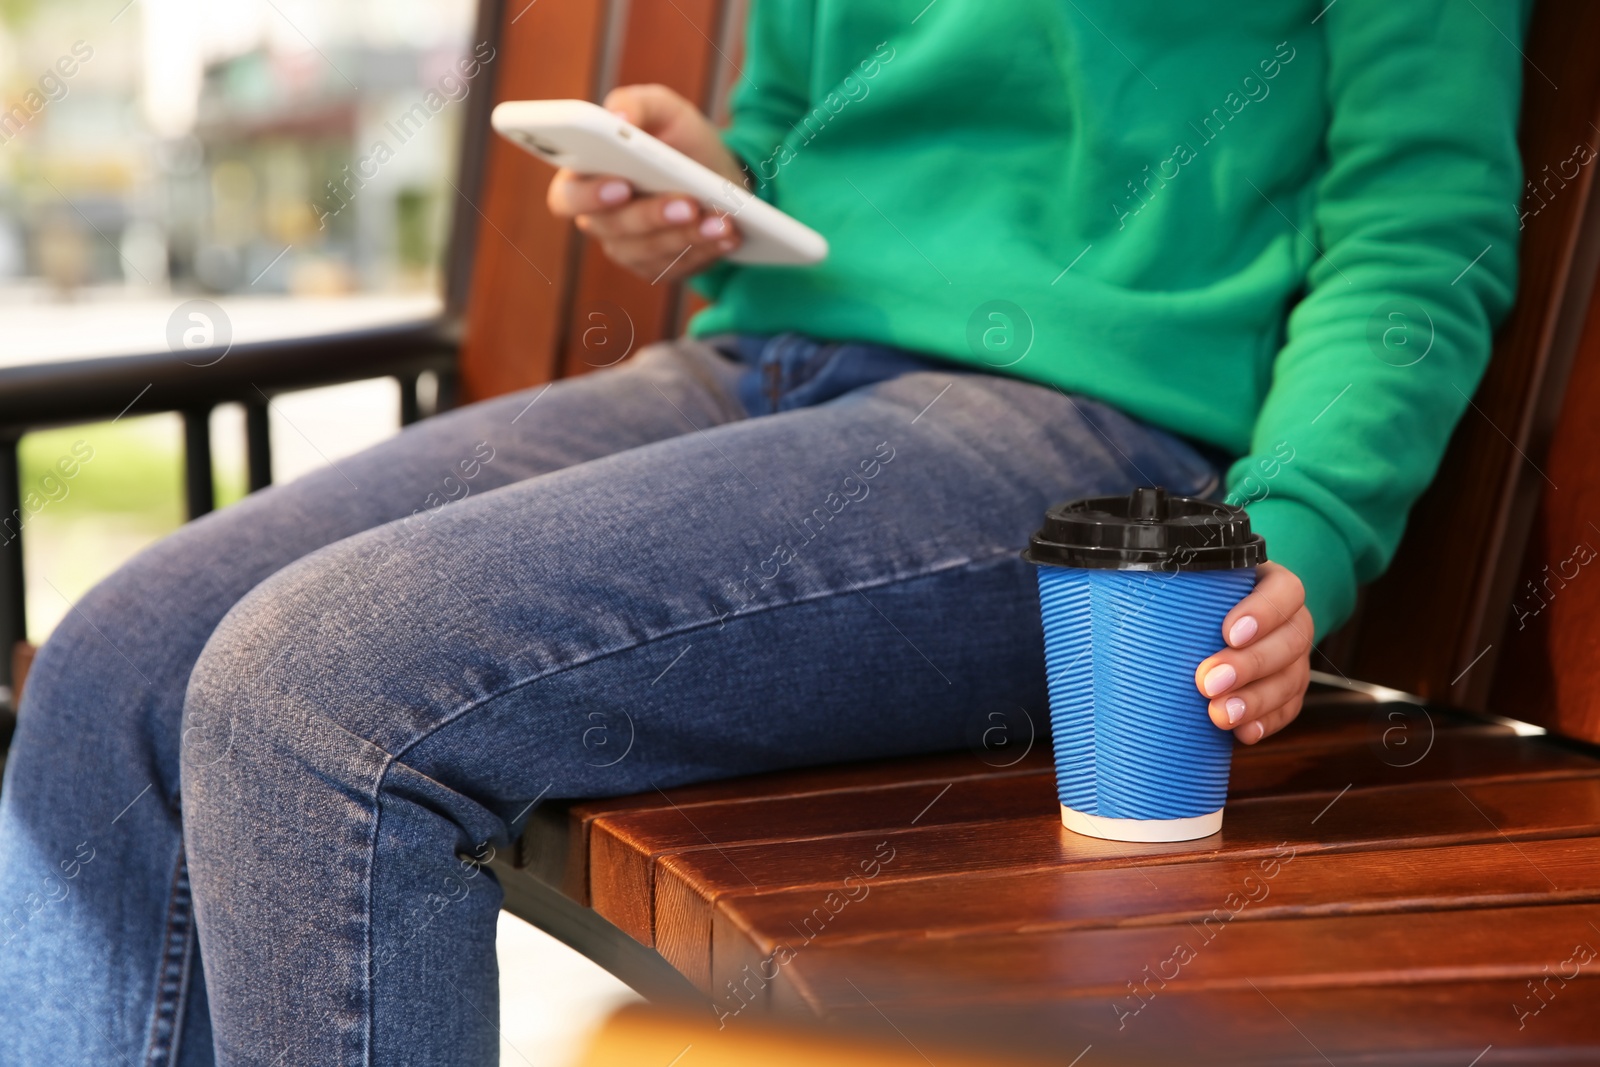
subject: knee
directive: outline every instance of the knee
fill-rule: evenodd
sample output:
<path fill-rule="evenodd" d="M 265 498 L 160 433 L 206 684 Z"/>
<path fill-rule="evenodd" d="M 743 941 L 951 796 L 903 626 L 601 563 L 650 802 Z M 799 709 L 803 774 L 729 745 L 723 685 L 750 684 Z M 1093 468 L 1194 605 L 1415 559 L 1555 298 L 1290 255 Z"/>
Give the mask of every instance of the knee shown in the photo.
<path fill-rule="evenodd" d="M 461 691 L 448 671 L 435 668 L 435 645 L 447 635 L 480 632 L 444 618 L 444 611 L 463 594 L 440 587 L 435 558 L 400 541 L 404 551 L 386 551 L 407 534 L 391 525 L 324 548 L 280 571 L 251 590 L 217 625 L 190 675 L 183 715 L 181 775 L 187 839 L 196 865 L 216 864 L 249 838 L 261 850 L 270 836 L 288 854 L 296 851 L 290 840 L 316 826 L 344 825 L 352 849 L 359 845 L 360 825 L 394 790 L 443 790 L 430 803 L 439 811 L 454 803 L 445 780 L 421 776 L 405 764 L 410 748 L 462 706 Z"/>
<path fill-rule="evenodd" d="M 253 588 L 219 621 L 193 667 L 185 699 L 182 736 L 184 775 L 209 769 L 212 777 L 287 765 L 319 774 L 319 768 L 364 765 L 402 750 L 443 707 L 428 669 L 449 602 L 437 587 L 434 562 L 421 549 L 414 531 L 392 523 L 323 548 L 282 569 Z"/>
<path fill-rule="evenodd" d="M 333 660 L 340 642 L 330 649 L 326 633 L 329 627 L 348 620 L 349 606 L 342 607 L 335 573 L 327 566 L 317 566 L 313 557 L 287 567 L 254 587 L 218 621 L 194 663 L 183 702 L 181 747 L 184 775 L 214 768 L 220 771 L 251 753 L 280 746 L 304 726 L 310 714 L 308 681 L 319 675 L 335 675 L 339 667 Z"/>
<path fill-rule="evenodd" d="M 191 671 L 182 711 L 180 777 L 186 839 L 194 865 L 208 870 L 240 849 L 266 848 L 266 836 L 282 843 L 329 819 L 352 800 L 361 808 L 391 757 L 364 732 L 360 695 L 342 682 L 371 669 L 357 654 L 362 647 L 361 606 L 345 594 L 338 580 L 342 554 L 326 549 L 271 576 L 240 600 L 216 626 Z"/>

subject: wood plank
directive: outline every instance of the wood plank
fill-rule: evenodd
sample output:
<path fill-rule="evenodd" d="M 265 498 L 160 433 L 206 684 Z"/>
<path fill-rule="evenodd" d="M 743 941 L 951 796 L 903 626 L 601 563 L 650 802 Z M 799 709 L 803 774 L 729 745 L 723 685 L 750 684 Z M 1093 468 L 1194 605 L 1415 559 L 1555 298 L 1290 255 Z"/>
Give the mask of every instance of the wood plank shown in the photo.
<path fill-rule="evenodd" d="M 1056 803 L 1053 771 L 1021 774 L 971 777 L 941 784 L 919 783 L 801 797 L 774 797 L 700 806 L 692 810 L 670 809 L 601 816 L 591 828 L 591 907 L 645 945 L 653 944 L 653 884 L 655 860 L 662 854 L 687 849 L 718 850 L 733 842 L 830 836 L 917 824 L 930 826 L 1050 812 Z"/>
<path fill-rule="evenodd" d="M 1508 709 L 1561 734 L 1600 743 L 1600 580 L 1593 575 L 1600 541 L 1595 517 L 1600 516 L 1600 420 L 1593 414 L 1600 409 L 1600 283 L 1597 279 L 1553 442 L 1542 466 L 1564 493 L 1544 493 L 1514 591 L 1489 706 Z"/>
<path fill-rule="evenodd" d="M 1368 742 L 1316 748 L 1308 746 L 1275 749 L 1263 744 L 1247 758 L 1236 759 L 1228 793 L 1230 801 L 1263 796 L 1285 797 L 1298 794 L 1337 791 L 1351 785 L 1363 789 L 1390 788 L 1426 781 L 1520 778 L 1600 766 L 1595 757 L 1537 739 L 1465 731 L 1437 732 L 1429 749 L 1385 748 L 1375 736 Z"/>
<path fill-rule="evenodd" d="M 1283 842 L 1292 842 L 1299 856 L 1565 837 L 1593 834 L 1600 828 L 1600 777 L 1481 783 L 1429 783 L 1395 791 L 1353 791 L 1331 803 L 1323 796 L 1240 802 L 1229 809 L 1220 838 L 1204 842 L 1142 845 L 1099 841 L 1074 834 L 1046 820 L 1034 818 L 948 826 L 906 828 L 880 833 L 687 851 L 663 858 L 657 869 L 656 949 L 703 989 L 718 988 L 751 960 L 769 955 L 787 931 L 737 924 L 718 908 L 722 902 L 744 894 L 802 889 L 815 895 L 817 903 L 874 855 L 879 841 L 886 841 L 895 853 L 871 881 L 873 894 L 901 882 L 930 881 L 937 886 L 984 872 L 1046 870 L 1078 872 L 1137 865 L 1149 873 L 1158 865 L 1191 865 L 1219 860 L 1250 864 L 1272 855 Z"/>
<path fill-rule="evenodd" d="M 563 331 L 570 287 L 569 262 L 576 231 L 568 222 L 554 218 L 546 209 L 543 193 L 554 170 L 546 163 L 495 135 L 485 139 L 487 158 L 482 195 L 471 204 L 478 229 L 459 368 L 463 401 L 478 400 L 548 381 L 558 374 L 557 347 Z M 590 96 L 598 74 L 606 4 L 603 0 L 566 0 L 560 4 L 504 5 L 494 67 L 495 101 Z"/>
<path fill-rule="evenodd" d="M 676 808 L 608 814 L 595 819 L 588 834 L 594 862 L 590 888 L 592 906 L 609 920 L 645 944 L 655 944 L 652 891 L 655 865 L 662 857 L 683 851 L 726 848 L 734 844 L 881 831 L 921 823 L 928 826 L 1037 814 L 1055 825 L 1056 799 L 1053 769 L 1030 773 L 965 779 L 937 790 L 930 784 L 892 785 L 865 791 L 798 798 L 781 796 L 699 805 L 692 812 Z M 1580 773 L 1600 766 L 1592 757 L 1523 738 L 1440 732 L 1423 759 L 1407 766 L 1389 766 L 1365 744 L 1340 743 L 1323 749 L 1295 748 L 1275 752 L 1263 745 L 1236 760 L 1229 797 L 1238 799 L 1336 793 L 1357 783 L 1362 789 L 1393 788 L 1422 781 L 1473 780 Z"/>
<path fill-rule="evenodd" d="M 580 814 L 602 823 L 602 829 L 654 854 L 689 848 L 842 833 L 900 825 L 937 796 L 941 823 L 958 818 L 990 819 L 1054 809 L 1054 769 L 1047 752 L 1039 749 L 1014 767 L 1002 771 L 959 759 L 924 765 L 906 760 L 894 769 L 905 778 L 874 774 L 870 763 L 832 782 L 827 772 L 816 772 L 813 787 L 801 792 L 765 785 L 748 793 L 714 782 L 686 802 L 670 796 L 648 798 L 636 806 L 631 797 L 579 808 Z M 1437 733 L 1432 748 L 1415 763 L 1394 765 L 1384 762 L 1382 746 L 1337 735 L 1320 745 L 1242 747 L 1237 753 L 1229 793 L 1230 800 L 1337 792 L 1352 785 L 1367 789 L 1400 787 L 1422 781 L 1471 780 L 1580 773 L 1600 765 L 1595 758 L 1552 745 L 1519 739 L 1498 727 Z M 959 772 L 947 780 L 930 771 L 947 765 Z"/>
<path fill-rule="evenodd" d="M 606 257 L 595 240 L 584 237 L 579 252 L 570 329 L 564 341 L 561 359 L 564 375 L 576 375 L 614 364 L 626 353 L 625 344 L 634 350 L 677 333 L 680 285 L 660 285 L 627 271 Z M 616 80 L 617 85 L 654 83 L 666 85 L 708 111 L 717 66 L 724 63 L 712 44 L 720 29 L 723 0 L 674 0 L 670 3 L 634 4 L 630 10 Z"/>
<path fill-rule="evenodd" d="M 1278 990 L 1498 979 L 1543 979 L 1547 968 L 1558 968 L 1576 945 L 1589 945 L 1589 969 L 1600 973 L 1600 929 L 1593 925 L 1597 910 L 1591 903 L 1496 909 L 1491 918 L 1479 909 L 1284 919 L 1250 922 L 1219 920 L 1214 924 L 1052 931 L 837 946 L 810 945 L 797 950 L 772 981 L 774 1007 L 801 1005 L 824 1014 L 835 1006 L 854 1006 L 864 992 L 885 1012 L 906 1004 L 999 1004 L 1023 999 L 1049 1003 L 1090 997 L 1136 1010 L 1141 1002 L 1136 989 L 1157 998 L 1171 986 L 1189 990 Z M 1292 862 L 1278 878 L 1291 877 Z"/>
<path fill-rule="evenodd" d="M 540 877 L 582 903 L 589 904 L 589 837 L 593 821 L 603 815 L 681 809 L 689 813 L 705 805 L 784 796 L 804 797 L 877 788 L 891 784 L 933 784 L 937 788 L 953 780 L 1002 774 L 1038 773 L 1054 766 L 1047 745 L 1036 746 L 1010 767 L 997 768 L 973 752 L 940 753 L 894 759 L 809 767 L 692 784 L 648 793 L 540 806 L 522 840 L 519 865 L 528 866 Z"/>
<path fill-rule="evenodd" d="M 1457 711 L 1396 702 L 1378 703 L 1357 694 L 1334 691 L 1321 693 L 1318 704 L 1306 707 L 1296 721 L 1262 745 L 1235 747 L 1235 759 L 1253 759 L 1266 752 L 1279 754 L 1302 747 L 1325 748 L 1338 743 L 1365 743 L 1376 754 L 1385 755 L 1391 763 L 1403 763 L 1415 758 L 1429 738 L 1444 733 L 1470 733 L 1484 735 L 1510 736 L 1515 733 L 1509 726 Z"/>
<path fill-rule="evenodd" d="M 1081 1067 L 1108 1062 L 1301 1065 L 1305 1067 L 1398 1065 L 1444 1067 L 1545 1064 L 1592 1064 L 1600 1061 L 1600 1014 L 1593 1011 L 1600 985 L 1592 963 L 1564 987 L 1553 981 L 1543 1000 L 1537 1000 L 1521 977 L 1437 983 L 1387 983 L 1361 987 L 1280 988 L 1265 994 L 1251 989 L 1196 991 L 1174 981 L 1135 1016 L 1121 1020 L 1109 1001 L 1092 997 L 1042 1003 L 1034 997 L 965 1014 L 946 1005 L 895 1007 L 890 1022 L 864 999 L 831 1010 L 830 1023 L 931 1046 L 947 1033 L 1004 1051 L 1054 1053 L 1054 1062 L 1064 1064 L 1090 1044 L 1094 1048 Z M 1555 946 L 1557 965 L 1572 946 Z M 729 1022 L 729 1029 L 756 1015 L 754 1011 Z M 1591 934 L 1587 943 L 1600 948 L 1600 939 Z"/>
<path fill-rule="evenodd" d="M 1351 854 L 1326 852 L 1296 855 L 1290 844 L 1288 863 L 1276 857 L 1080 870 L 1061 868 L 981 873 L 877 885 L 859 876 L 847 893 L 836 887 L 826 907 L 818 887 L 762 893 L 732 891 L 719 898 L 717 919 L 769 950 L 775 939 L 795 937 L 798 924 L 809 944 L 840 944 L 991 933 L 1198 922 L 1231 892 L 1246 895 L 1252 902 L 1239 918 L 1253 921 L 1272 918 L 1600 900 L 1600 838 L 1586 837 L 1424 848 L 1403 848 Z M 1293 878 L 1268 876 L 1293 866 Z"/>

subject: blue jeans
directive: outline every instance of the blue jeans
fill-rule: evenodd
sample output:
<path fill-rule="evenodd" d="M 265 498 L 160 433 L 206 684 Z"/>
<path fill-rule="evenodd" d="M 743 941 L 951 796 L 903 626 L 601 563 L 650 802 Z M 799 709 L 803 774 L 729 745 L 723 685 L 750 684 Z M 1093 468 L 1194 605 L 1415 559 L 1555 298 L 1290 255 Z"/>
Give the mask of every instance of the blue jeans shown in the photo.
<path fill-rule="evenodd" d="M 496 882 L 477 862 L 512 839 L 541 800 L 625 793 L 797 765 L 965 747 L 984 727 L 986 708 L 1046 709 L 1035 577 L 1017 553 L 1051 503 L 1152 481 L 1192 495 L 1214 489 L 1218 471 L 1187 444 L 1102 405 L 1018 380 L 972 372 L 892 349 L 785 337 L 657 344 L 616 368 L 464 408 L 416 425 L 380 446 L 192 523 L 143 553 L 84 597 L 33 663 L 0 798 L 0 1064 L 487 1065 L 497 1060 Z"/>

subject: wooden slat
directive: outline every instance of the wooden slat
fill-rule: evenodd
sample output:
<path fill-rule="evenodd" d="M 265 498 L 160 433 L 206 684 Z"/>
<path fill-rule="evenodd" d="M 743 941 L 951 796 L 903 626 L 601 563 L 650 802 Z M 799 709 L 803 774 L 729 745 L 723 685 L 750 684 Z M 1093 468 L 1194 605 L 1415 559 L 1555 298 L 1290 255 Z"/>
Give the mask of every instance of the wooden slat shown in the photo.
<path fill-rule="evenodd" d="M 37 646 L 25 641 L 18 641 L 12 646 L 11 657 L 12 698 L 10 703 L 13 708 L 19 707 L 28 674 L 37 651 Z"/>
<path fill-rule="evenodd" d="M 952 785 L 942 796 L 931 785 L 889 786 L 864 795 L 841 793 L 818 797 L 772 797 L 703 805 L 692 814 L 673 808 L 605 815 L 594 820 L 589 834 L 594 873 L 590 885 L 592 907 L 643 944 L 654 944 L 652 890 L 655 866 L 661 857 L 680 851 L 725 848 L 738 843 L 860 833 L 905 827 L 917 818 L 924 826 L 1033 814 L 1053 824 L 1056 806 L 1054 772 L 1046 772 L 966 779 Z M 1229 791 L 1231 800 L 1334 793 L 1358 783 L 1366 789 L 1394 787 L 1423 781 L 1472 780 L 1580 773 L 1597 765 L 1589 757 L 1516 737 L 1440 732 L 1426 756 L 1410 766 L 1396 767 L 1382 762 L 1367 744 L 1343 742 L 1319 750 L 1305 747 L 1273 751 L 1270 745 L 1244 750 L 1236 761 Z"/>
<path fill-rule="evenodd" d="M 592 239 L 582 239 L 571 318 L 561 357 L 563 374 L 571 376 L 609 365 L 618 359 L 628 339 L 635 349 L 676 333 L 680 286 L 654 284 L 629 272 L 607 258 Z M 632 5 L 616 79 L 618 85 L 656 83 L 668 86 L 708 110 L 717 65 L 725 63 L 713 43 L 720 30 L 723 0 L 674 0 L 670 3 L 650 2 Z"/>
<path fill-rule="evenodd" d="M 1126 925 L 1167 925 L 1201 920 L 1232 892 L 1253 898 L 1239 918 L 1251 921 L 1286 917 L 1507 906 L 1600 899 L 1600 839 L 1583 837 L 1428 848 L 1403 848 L 1354 854 L 1323 852 L 1290 855 L 1287 862 L 1273 857 L 1076 870 L 1064 867 L 874 884 L 858 875 L 847 896 L 839 887 L 798 889 L 772 893 L 730 892 L 718 901 L 719 919 L 742 931 L 763 931 L 770 937 L 795 939 L 791 924 L 801 925 L 808 946 L 946 937 L 974 933 L 1014 933 Z M 824 905 L 827 891 L 839 895 Z"/>
<path fill-rule="evenodd" d="M 1254 863 L 1272 856 L 1284 842 L 1292 843 L 1299 857 L 1398 848 L 1419 848 L 1590 835 L 1600 828 L 1600 777 L 1468 784 L 1432 783 L 1390 791 L 1352 791 L 1330 805 L 1324 796 L 1246 801 L 1230 806 L 1219 842 L 1141 845 L 1096 841 L 1037 818 L 899 830 L 891 832 L 683 852 L 663 859 L 657 869 L 656 949 L 702 989 L 716 989 L 753 959 L 765 958 L 791 930 L 742 924 L 720 906 L 750 894 L 802 888 L 819 903 L 886 840 L 895 853 L 871 882 L 874 893 L 898 883 L 922 882 L 941 886 L 982 872 L 1047 870 L 1065 872 L 1176 864 L 1187 872 L 1194 864 L 1212 862 Z"/>
<path fill-rule="evenodd" d="M 1594 416 L 1600 408 L 1600 285 L 1598 281 L 1591 298 L 1589 317 L 1569 381 L 1560 421 L 1547 458 L 1540 458 L 1545 473 L 1560 490 L 1545 493 L 1515 588 L 1490 704 L 1565 735 L 1600 743 L 1600 566 L 1600 420 Z M 1600 133 L 1585 140 L 1600 145 Z"/>
<path fill-rule="evenodd" d="M 1251 989 L 1197 991 L 1174 981 L 1121 1027 L 1109 1000 L 1088 998 L 1042 1004 L 1027 996 L 1010 1005 L 984 1005 L 980 1012 L 954 1016 L 948 1005 L 897 1006 L 888 1018 L 864 999 L 832 1009 L 829 1021 L 878 1035 L 927 1042 L 948 1031 L 999 1049 L 1025 1048 L 1054 1053 L 1053 1061 L 1062 1065 L 1092 1045 L 1079 1067 L 1106 1062 L 1301 1065 L 1305 1067 L 1399 1065 L 1438 1067 L 1483 1067 L 1600 1063 L 1600 1014 L 1593 1010 L 1600 988 L 1592 963 L 1562 989 L 1555 981 L 1540 1013 L 1519 1018 L 1512 1005 L 1529 1012 L 1537 1002 L 1521 977 L 1437 983 L 1385 983 L 1359 987 L 1280 988 L 1265 994 Z M 1573 945 L 1556 944 L 1552 964 L 1559 964 Z M 746 1021 L 743 1015 L 728 1022 L 729 1030 Z M 1590 934 L 1588 943 L 1600 949 L 1600 938 Z"/>
<path fill-rule="evenodd" d="M 647 793 L 542 807 L 524 837 L 522 864 L 533 868 L 536 874 L 580 903 L 589 904 L 590 834 L 594 821 L 601 816 L 680 809 L 691 813 L 702 805 L 779 797 L 800 797 L 868 789 L 888 785 L 934 784 L 936 788 L 954 780 L 994 775 L 998 769 L 968 751 L 780 771 L 753 777 L 730 778 Z M 1005 771 L 1014 774 L 1037 772 L 1053 766 L 1048 746 L 1041 743 Z"/>
<path fill-rule="evenodd" d="M 1491 923 L 1484 912 L 1471 910 L 1223 922 L 1204 930 L 1192 926 L 1134 927 L 977 936 L 836 947 L 810 945 L 797 952 L 773 982 L 775 1004 L 790 1002 L 824 1014 L 834 1006 L 852 1006 L 862 999 L 852 982 L 885 1012 L 907 1003 L 992 1004 L 1030 1000 L 1036 1003 L 1092 997 L 1107 1003 L 1123 998 L 1137 1008 L 1128 986 L 1173 956 L 1176 944 L 1188 945 L 1191 956 L 1171 983 L 1191 991 L 1308 988 L 1540 977 L 1567 957 L 1576 943 L 1600 944 L 1593 905 L 1498 908 Z M 1600 971 L 1600 954 L 1589 966 Z"/>
<path fill-rule="evenodd" d="M 570 290 L 569 263 L 575 232 L 569 223 L 554 218 L 545 207 L 544 193 L 553 168 L 499 137 L 490 136 L 485 145 L 488 156 L 482 197 L 472 205 L 479 224 L 464 338 L 459 363 L 463 399 L 471 401 L 538 384 L 557 376 L 557 354 Z M 604 0 L 563 0 L 559 3 L 505 4 L 495 63 L 496 101 L 591 96 L 598 74 L 606 6 Z"/>
<path fill-rule="evenodd" d="M 1511 778 L 1563 773 L 1597 765 L 1592 757 L 1533 739 L 1465 731 L 1438 733 L 1426 756 L 1420 751 L 1385 751 L 1375 743 L 1359 743 L 1319 749 L 1309 747 L 1274 749 L 1269 745 L 1259 747 L 1244 758 L 1236 759 L 1229 789 L 1229 801 L 1265 796 L 1284 797 L 1297 794 L 1336 791 L 1351 785 L 1367 789 L 1392 787 L 1424 781 Z"/>
<path fill-rule="evenodd" d="M 741 842 L 830 836 L 918 824 L 930 826 L 1039 813 L 1046 819 L 1056 802 L 1053 771 L 974 777 L 941 784 L 919 783 L 820 795 L 744 800 L 698 807 L 692 812 L 668 809 L 599 817 L 591 828 L 591 907 L 645 945 L 653 944 L 653 867 L 660 856 L 687 849 L 717 849 Z"/>

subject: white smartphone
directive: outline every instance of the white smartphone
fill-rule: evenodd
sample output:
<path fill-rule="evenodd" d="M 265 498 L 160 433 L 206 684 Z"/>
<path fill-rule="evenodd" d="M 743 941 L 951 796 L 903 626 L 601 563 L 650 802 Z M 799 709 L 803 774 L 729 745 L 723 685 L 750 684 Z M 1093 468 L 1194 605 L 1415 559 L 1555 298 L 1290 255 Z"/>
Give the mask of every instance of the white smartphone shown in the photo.
<path fill-rule="evenodd" d="M 805 265 L 820 262 L 828 255 L 828 243 L 822 235 L 725 178 L 602 107 L 583 100 L 506 101 L 495 107 L 490 118 L 495 131 L 548 162 L 582 173 L 614 175 L 627 180 L 643 193 L 682 193 L 702 203 L 708 209 L 733 217 L 744 241 L 727 259 L 738 263 L 776 265 Z"/>

